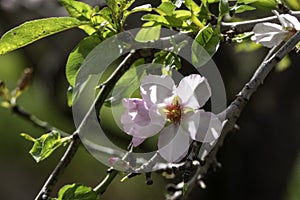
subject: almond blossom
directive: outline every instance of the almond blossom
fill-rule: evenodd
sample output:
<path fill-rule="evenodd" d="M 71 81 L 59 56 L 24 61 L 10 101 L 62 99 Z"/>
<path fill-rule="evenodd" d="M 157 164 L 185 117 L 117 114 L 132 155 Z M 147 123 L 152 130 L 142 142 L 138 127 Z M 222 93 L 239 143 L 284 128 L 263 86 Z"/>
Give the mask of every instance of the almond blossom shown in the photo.
<path fill-rule="evenodd" d="M 123 130 L 128 134 L 133 136 L 132 141 L 133 146 L 137 147 L 146 139 L 158 133 L 159 133 L 158 144 L 158 151 L 163 158 L 169 162 L 175 162 L 181 160 L 187 153 L 192 139 L 204 143 L 211 143 L 216 141 L 219 136 L 222 129 L 222 124 L 216 115 L 210 112 L 206 112 L 200 108 L 208 101 L 211 96 L 211 90 L 206 78 L 196 74 L 192 74 L 182 79 L 177 87 L 170 76 L 147 75 L 143 79 L 140 88 L 142 99 L 134 98 L 124 98 L 122 103 L 126 109 L 121 118 L 121 122 L 123 126 Z"/>
<path fill-rule="evenodd" d="M 256 43 L 260 43 L 264 46 L 270 48 L 271 48 L 278 45 L 287 38 L 291 36 L 297 32 L 300 28 L 300 23 L 297 18 L 291 15 L 287 14 L 283 14 L 279 15 L 278 12 L 274 11 L 275 15 L 276 14 L 281 25 L 273 23 L 265 22 L 267 23 L 259 23 L 254 26 L 253 30 L 254 34 L 251 38 L 251 40 L 255 41 Z"/>

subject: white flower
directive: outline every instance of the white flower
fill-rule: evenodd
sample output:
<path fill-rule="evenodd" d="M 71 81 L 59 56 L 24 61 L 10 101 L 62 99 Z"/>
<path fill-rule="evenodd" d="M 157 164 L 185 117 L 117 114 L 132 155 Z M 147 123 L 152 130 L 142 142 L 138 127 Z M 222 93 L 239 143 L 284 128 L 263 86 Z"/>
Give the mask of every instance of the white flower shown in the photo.
<path fill-rule="evenodd" d="M 160 133 L 158 141 L 158 150 L 161 156 L 169 162 L 175 162 L 181 160 L 187 154 L 191 139 L 205 143 L 210 143 L 216 141 L 220 134 L 222 129 L 222 123 L 215 114 L 200 109 L 211 96 L 211 90 L 206 79 L 199 75 L 193 74 L 182 79 L 177 88 L 171 77 L 167 76 L 147 75 L 142 81 L 140 88 L 142 99 L 133 98 L 123 99 L 123 105 L 126 109 L 121 118 L 121 122 L 123 126 L 123 130 L 128 134 L 133 136 L 132 142 L 134 146 L 140 145 L 145 139 L 154 135 Z"/>
<path fill-rule="evenodd" d="M 271 48 L 280 44 L 282 41 L 296 33 L 300 28 L 300 23 L 297 19 L 297 18 L 291 15 L 287 14 L 283 14 L 279 15 L 278 12 L 274 11 L 274 12 L 277 16 L 279 21 L 280 21 L 281 25 L 273 23 L 265 22 L 267 23 L 259 23 L 254 26 L 253 30 L 254 34 L 251 38 L 251 40 L 255 41 L 256 43 L 260 43 L 264 46 Z"/>

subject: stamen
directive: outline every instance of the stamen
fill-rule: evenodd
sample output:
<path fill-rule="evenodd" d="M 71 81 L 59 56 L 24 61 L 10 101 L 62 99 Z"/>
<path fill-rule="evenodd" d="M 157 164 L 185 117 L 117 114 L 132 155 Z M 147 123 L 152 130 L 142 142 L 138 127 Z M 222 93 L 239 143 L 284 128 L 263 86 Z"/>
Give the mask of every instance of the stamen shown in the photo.
<path fill-rule="evenodd" d="M 167 105 L 166 108 L 166 113 L 167 119 L 176 124 L 179 124 L 181 120 L 182 112 L 182 106 L 180 102 L 180 100 L 178 96 L 175 96 L 171 104 L 172 105 Z"/>

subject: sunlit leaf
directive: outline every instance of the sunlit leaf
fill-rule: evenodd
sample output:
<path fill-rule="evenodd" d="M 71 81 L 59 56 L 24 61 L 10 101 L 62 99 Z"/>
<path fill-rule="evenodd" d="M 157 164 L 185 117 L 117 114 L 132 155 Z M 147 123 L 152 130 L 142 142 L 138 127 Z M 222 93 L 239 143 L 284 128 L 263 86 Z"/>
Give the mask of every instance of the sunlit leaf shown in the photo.
<path fill-rule="evenodd" d="M 185 0 L 185 4 L 187 8 L 195 13 L 199 13 L 201 9 L 200 10 L 200 6 L 192 0 Z"/>
<path fill-rule="evenodd" d="M 36 142 L 36 139 L 29 135 L 25 133 L 21 133 L 20 135 L 27 140 L 32 142 Z"/>
<path fill-rule="evenodd" d="M 240 4 L 249 4 L 254 3 L 260 0 L 237 0 L 237 3 Z"/>
<path fill-rule="evenodd" d="M 256 9 L 257 8 L 247 5 L 237 5 L 233 6 L 230 10 L 231 16 L 235 14 L 242 13 L 246 11 L 251 11 Z"/>
<path fill-rule="evenodd" d="M 71 16 L 78 19 L 82 21 L 92 21 L 93 16 L 94 12 L 92 7 L 89 5 L 85 3 L 74 0 L 60 0 L 61 3 L 66 9 L 70 15 Z M 78 27 L 83 30 L 89 35 L 90 35 L 96 32 L 97 30 L 93 26 L 92 24 L 90 25 L 83 25 Z"/>
<path fill-rule="evenodd" d="M 136 0 L 106 0 L 106 2 L 109 8 L 118 16 L 123 12 L 129 8 L 134 2 Z"/>
<path fill-rule="evenodd" d="M 89 5 L 85 3 L 76 1 L 74 0 L 60 0 L 61 3 L 66 9 L 70 15 L 71 16 L 80 20 L 87 21 L 85 20 L 90 20 L 93 12 L 93 8 Z"/>
<path fill-rule="evenodd" d="M 144 12 L 142 11 L 146 12 L 150 12 L 152 11 L 152 7 L 151 4 L 147 4 L 143 5 L 136 7 L 131 10 L 126 12 L 125 15 L 127 16 L 133 13 L 140 12 Z"/>
<path fill-rule="evenodd" d="M 146 4 L 136 7 L 135 7 L 130 11 L 151 11 L 152 9 L 152 5 L 150 4 Z"/>
<path fill-rule="evenodd" d="M 143 20 L 148 21 L 152 21 L 157 22 L 163 24 L 170 25 L 169 23 L 164 16 L 162 16 L 155 14 L 147 14 L 143 16 L 142 19 Z"/>
<path fill-rule="evenodd" d="M 220 0 L 207 0 L 207 1 L 209 4 L 216 3 L 220 2 Z"/>
<path fill-rule="evenodd" d="M 248 43 L 250 38 L 251 38 L 251 35 L 252 37 L 254 33 L 252 32 L 246 32 L 244 33 L 238 34 L 233 37 L 232 40 L 233 41 L 237 43 L 241 43 L 244 42 Z M 249 41 L 252 43 L 255 43 L 251 41 Z"/>
<path fill-rule="evenodd" d="M 173 3 L 169 2 L 163 2 L 163 3 L 159 5 L 158 9 L 165 13 L 167 15 L 171 16 L 175 10 L 176 8 L 176 7 Z"/>
<path fill-rule="evenodd" d="M 85 186 L 80 184 L 72 184 L 70 185 L 66 185 L 59 190 L 58 196 L 58 200 L 98 200 L 98 197 L 96 192 L 90 187 Z"/>
<path fill-rule="evenodd" d="M 69 138 L 63 138 L 63 140 L 60 136 L 60 133 L 56 131 L 53 131 L 51 132 L 43 135 L 39 138 L 35 139 L 30 136 L 27 134 L 21 134 L 24 138 L 30 141 L 34 142 L 34 144 L 29 153 L 30 153 L 37 163 L 42 161 L 51 155 L 56 149 L 62 145 L 66 144 L 69 140 Z"/>
<path fill-rule="evenodd" d="M 219 35 L 219 31 L 216 29 L 214 30 L 211 25 L 207 25 L 198 33 L 192 46 L 192 58 L 193 64 L 197 66 L 201 66 L 211 59 L 211 58 L 215 53 L 218 49 L 220 40 Z"/>
<path fill-rule="evenodd" d="M 300 1 L 298 0 L 287 0 L 283 1 L 285 3 L 291 8 L 294 10 L 300 10 Z"/>
<path fill-rule="evenodd" d="M 80 20 L 70 17 L 56 17 L 54 18 L 49 18 L 30 21 L 23 24 L 11 30 L 4 34 L 0 40 L 0 54 L 4 54 L 17 49 L 25 46 L 38 40 L 53 34 L 79 26 L 84 24 Z"/>
<path fill-rule="evenodd" d="M 176 10 L 173 12 L 173 16 L 176 18 L 182 19 L 185 20 L 190 18 L 191 16 L 191 12 L 190 12 L 186 10 Z"/>
<path fill-rule="evenodd" d="M 157 25 L 153 27 L 146 27 L 141 29 L 137 34 L 135 40 L 141 42 L 146 42 L 158 40 L 160 36 L 160 32 L 161 26 L 159 25 Z"/>

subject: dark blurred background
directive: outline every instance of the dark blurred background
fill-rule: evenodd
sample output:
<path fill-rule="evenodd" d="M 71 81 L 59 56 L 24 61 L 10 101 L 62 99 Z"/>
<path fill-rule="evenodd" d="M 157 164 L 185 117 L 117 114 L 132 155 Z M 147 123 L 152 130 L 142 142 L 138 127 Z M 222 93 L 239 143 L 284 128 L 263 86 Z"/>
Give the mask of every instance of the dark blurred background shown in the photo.
<path fill-rule="evenodd" d="M 298 154 L 300 145 L 300 132 L 298 126 L 300 122 L 300 113 L 299 55 L 293 52 L 290 56 L 292 62 L 289 68 L 281 72 L 274 71 L 250 101 L 238 122 L 241 129 L 237 132 L 229 134 L 218 156 L 219 160 L 222 164 L 221 170 L 215 173 L 210 173 L 206 180 L 207 190 L 196 188 L 192 194 L 191 199 L 224 200 L 295 200 L 300 199 L 300 162 Z M 35 71 L 33 85 L 19 98 L 19 104 L 39 117 L 64 130 L 70 132 L 74 131 L 71 109 L 67 106 L 66 93 L 68 86 L 65 76 L 65 64 L 69 53 L 85 35 L 80 29 L 73 29 L 44 39 L 21 49 L 0 57 L 0 80 L 4 80 L 9 88 L 14 88 L 25 67 L 33 67 Z M 38 164 L 32 159 L 28 152 L 32 144 L 20 137 L 20 133 L 25 132 L 37 137 L 45 132 L 34 127 L 8 110 L 0 107 L 0 199 L 19 200 L 33 199 L 42 186 L 44 182 L 63 154 L 63 147 L 48 159 Z M 223 44 L 214 59 L 223 77 L 229 102 L 233 100 L 235 96 L 252 75 L 266 53 L 265 48 L 252 52 L 237 52 L 234 44 Z M 68 15 L 56 0 L 0 0 L 0 36 L 12 28 L 28 20 L 46 17 Z M 147 187 L 143 176 L 139 176 L 120 184 L 121 175 L 117 177 L 101 199 L 125 199 L 137 200 L 163 199 L 166 181 L 158 174 L 154 174 L 154 184 Z M 105 176 L 106 168 L 89 154 L 84 148 L 81 148 L 63 175 L 54 191 L 54 196 L 60 187 L 66 184 L 75 182 L 95 186 Z M 140 27 L 139 14 L 129 19 L 127 28 Z M 85 0 L 92 5 L 103 5 L 102 1 Z M 147 2 L 139 0 L 137 4 Z M 157 4 L 156 0 L 150 3 Z"/>

